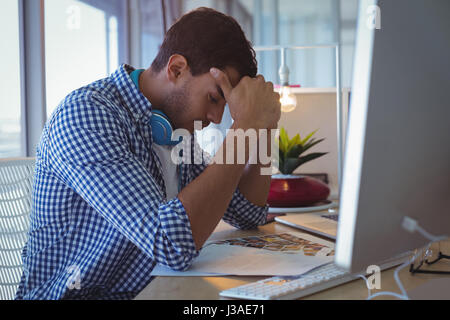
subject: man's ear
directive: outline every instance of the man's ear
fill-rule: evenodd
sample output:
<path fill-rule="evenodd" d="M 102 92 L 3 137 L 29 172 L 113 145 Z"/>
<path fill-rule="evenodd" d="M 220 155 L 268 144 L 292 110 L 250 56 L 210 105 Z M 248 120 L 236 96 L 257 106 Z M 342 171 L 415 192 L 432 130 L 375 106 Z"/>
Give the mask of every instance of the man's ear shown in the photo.
<path fill-rule="evenodd" d="M 186 58 L 184 56 L 177 54 L 173 54 L 169 59 L 166 70 L 168 80 L 175 83 L 176 82 L 181 78 L 185 76 L 188 72 L 190 72 L 187 62 Z"/>

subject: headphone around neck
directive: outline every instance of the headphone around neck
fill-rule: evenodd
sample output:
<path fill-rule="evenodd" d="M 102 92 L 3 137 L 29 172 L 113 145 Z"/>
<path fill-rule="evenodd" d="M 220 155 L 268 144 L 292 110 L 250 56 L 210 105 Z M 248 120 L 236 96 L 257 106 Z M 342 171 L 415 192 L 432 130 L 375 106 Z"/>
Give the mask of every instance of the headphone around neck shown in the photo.
<path fill-rule="evenodd" d="M 177 145 L 183 139 L 180 137 L 179 141 L 172 141 L 171 139 L 173 131 L 173 128 L 169 118 L 165 113 L 160 110 L 152 109 L 152 114 L 149 125 L 151 126 L 153 140 L 156 144 L 161 145 L 166 145 L 170 146 Z M 139 90 L 139 78 L 140 74 L 145 70 L 143 69 L 135 69 L 130 75 L 131 79 Z"/>

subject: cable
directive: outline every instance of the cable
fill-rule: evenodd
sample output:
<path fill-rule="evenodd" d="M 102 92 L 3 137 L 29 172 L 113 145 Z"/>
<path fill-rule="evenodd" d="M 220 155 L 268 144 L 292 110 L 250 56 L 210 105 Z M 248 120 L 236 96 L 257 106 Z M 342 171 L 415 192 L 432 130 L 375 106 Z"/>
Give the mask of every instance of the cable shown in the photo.
<path fill-rule="evenodd" d="M 445 240 L 449 237 L 445 236 L 434 236 L 429 233 L 421 227 L 419 226 L 421 225 L 417 225 L 416 230 L 417 231 L 424 237 L 428 239 L 432 242 L 437 242 Z"/>
<path fill-rule="evenodd" d="M 424 237 L 432 242 L 436 242 L 440 241 L 445 240 L 449 237 L 447 236 L 435 236 L 429 233 L 420 226 L 416 220 L 407 216 L 406 215 L 403 219 L 402 223 L 402 227 L 406 230 L 412 233 L 416 232 L 417 231 L 418 232 Z"/>
<path fill-rule="evenodd" d="M 368 296 L 371 296 L 371 291 L 370 286 L 368 280 L 364 275 L 361 274 L 357 276 L 361 278 L 365 281 L 368 291 Z"/>
<path fill-rule="evenodd" d="M 420 226 L 417 221 L 409 217 L 405 216 L 402 222 L 402 227 L 406 230 L 412 233 L 416 231 L 420 233 L 423 237 L 429 240 L 430 242 L 426 248 L 420 250 L 409 260 L 397 268 L 394 273 L 394 278 L 402 294 L 400 294 L 393 292 L 381 292 L 371 295 L 370 293 L 370 289 L 367 278 L 362 275 L 357 275 L 365 280 L 369 291 L 369 294 L 366 300 L 370 300 L 374 298 L 379 296 L 388 295 L 393 296 L 405 300 L 409 300 L 408 295 L 400 280 L 399 276 L 399 272 L 403 269 L 411 264 L 421 255 L 424 250 L 428 250 L 431 246 L 432 243 L 444 240 L 448 238 L 448 236 L 435 236 L 429 233 Z"/>
<path fill-rule="evenodd" d="M 393 296 L 403 300 L 409 300 L 407 293 L 402 284 L 399 277 L 399 272 L 406 267 L 412 263 L 422 254 L 423 250 L 423 249 L 417 252 L 413 257 L 413 258 L 409 260 L 403 264 L 398 267 L 397 268 L 394 273 L 394 278 L 398 287 L 399 287 L 402 294 L 400 294 L 393 292 L 381 292 L 371 295 L 367 296 L 367 300 L 370 300 L 378 296 L 387 295 Z"/>

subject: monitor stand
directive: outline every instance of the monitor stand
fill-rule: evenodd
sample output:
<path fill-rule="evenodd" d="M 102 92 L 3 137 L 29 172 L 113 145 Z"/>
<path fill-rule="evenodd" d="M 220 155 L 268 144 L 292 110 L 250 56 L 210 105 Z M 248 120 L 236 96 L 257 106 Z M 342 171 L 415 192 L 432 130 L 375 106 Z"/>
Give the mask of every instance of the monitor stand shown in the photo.
<path fill-rule="evenodd" d="M 408 290 L 408 295 L 411 300 L 450 300 L 450 276 L 445 278 L 438 278 L 430 280 L 423 284 L 409 291 Z"/>

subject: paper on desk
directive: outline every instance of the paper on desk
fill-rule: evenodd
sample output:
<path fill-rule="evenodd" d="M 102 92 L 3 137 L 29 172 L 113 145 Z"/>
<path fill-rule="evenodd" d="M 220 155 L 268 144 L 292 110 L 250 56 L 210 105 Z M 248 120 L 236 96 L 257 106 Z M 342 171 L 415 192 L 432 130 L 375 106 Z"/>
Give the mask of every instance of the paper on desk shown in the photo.
<path fill-rule="evenodd" d="M 190 269 L 186 271 L 175 271 L 165 266 L 158 264 L 157 264 L 150 274 L 153 276 L 173 276 L 194 277 L 202 277 L 227 276 L 231 274 L 225 273 L 222 274 L 218 273 L 204 272 Z"/>
<path fill-rule="evenodd" d="M 312 236 L 302 234 L 301 238 L 296 237 L 289 234 L 281 234 L 285 239 L 281 238 L 277 235 L 268 235 L 261 237 L 251 237 L 235 239 L 230 239 L 209 244 L 203 248 L 188 271 L 184 272 L 173 271 L 168 268 L 159 265 L 153 270 L 152 275 L 157 276 L 212 276 L 235 275 L 280 276 L 300 275 L 319 266 L 333 261 L 334 257 L 333 253 L 334 245 Z"/>

